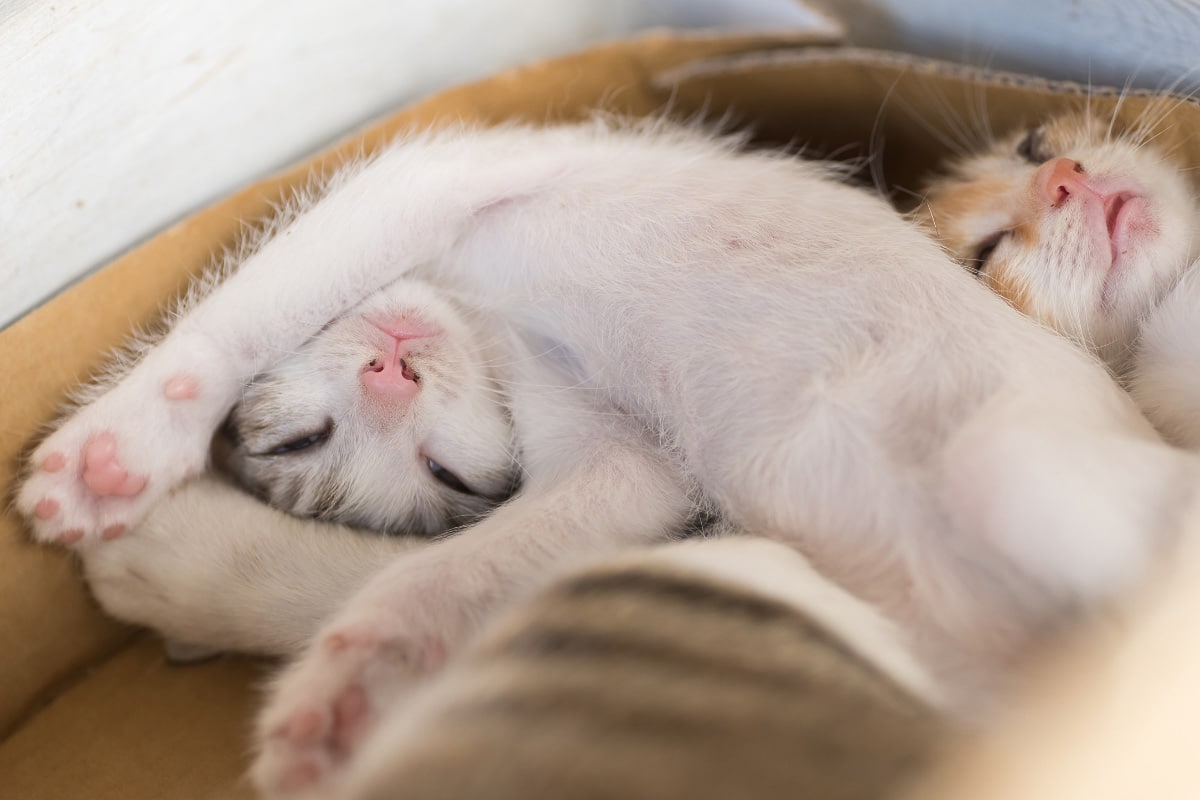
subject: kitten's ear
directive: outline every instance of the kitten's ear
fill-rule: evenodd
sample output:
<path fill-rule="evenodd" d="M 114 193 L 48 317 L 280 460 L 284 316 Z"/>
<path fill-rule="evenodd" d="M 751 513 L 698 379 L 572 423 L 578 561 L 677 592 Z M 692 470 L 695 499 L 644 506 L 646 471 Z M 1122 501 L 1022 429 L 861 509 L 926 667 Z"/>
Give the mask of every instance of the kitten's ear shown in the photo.
<path fill-rule="evenodd" d="M 1017 145 L 1016 152 L 1019 157 L 1031 164 L 1036 166 L 1050 160 L 1053 156 L 1047 145 L 1044 129 L 1039 127 L 1030 130 L 1027 134 Z"/>
<path fill-rule="evenodd" d="M 250 479 L 246 463 L 246 454 L 240 434 L 231 414 L 214 434 L 210 448 L 210 463 L 213 470 L 235 481 L 247 492 L 263 500 L 267 499 L 266 488 Z"/>

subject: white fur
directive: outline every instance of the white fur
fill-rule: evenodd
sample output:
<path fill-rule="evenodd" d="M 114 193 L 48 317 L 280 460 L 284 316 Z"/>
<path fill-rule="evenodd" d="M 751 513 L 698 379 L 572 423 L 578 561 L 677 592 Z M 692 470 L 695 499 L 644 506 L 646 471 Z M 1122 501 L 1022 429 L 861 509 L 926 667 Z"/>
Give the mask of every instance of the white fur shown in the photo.
<path fill-rule="evenodd" d="M 1193 449 L 1200 448 L 1200 265 L 1193 265 L 1163 302 L 1149 314 L 1142 327 L 1130 379 L 1130 390 L 1140 406 L 1168 440 Z"/>
<path fill-rule="evenodd" d="M 1165 446 L 1098 364 L 991 295 L 877 198 L 838 183 L 821 167 L 774 155 L 737 153 L 734 143 L 671 128 L 624 131 L 598 124 L 540 130 L 516 128 L 414 137 L 361 168 L 260 247 L 117 386 L 60 427 L 34 454 L 35 462 L 58 450 L 75 466 L 81 446 L 102 430 L 115 433 L 123 465 L 152 479 L 134 499 L 91 497 L 73 469 L 33 474 L 18 501 L 27 514 L 47 495 L 61 501 L 62 514 L 34 526 L 45 539 L 74 524 L 94 535 L 112 521 L 134 522 L 185 472 L 202 464 L 208 437 L 255 373 L 297 348 L 328 321 L 392 280 L 414 275 L 454 289 L 503 318 L 528 349 L 530 374 L 515 374 L 509 393 L 527 475 L 523 493 L 472 530 L 381 572 L 353 599 L 282 682 L 264 718 L 264 752 L 256 772 L 261 787 L 279 793 L 306 764 L 331 777 L 338 749 L 325 735 L 292 736 L 313 720 L 327 732 L 347 691 L 364 688 L 370 709 L 394 695 L 470 631 L 489 608 L 550 567 L 577 555 L 657 539 L 686 518 L 696 489 L 736 525 L 796 545 L 852 592 L 879 603 L 911 634 L 939 677 L 953 678 L 959 693 L 983 685 L 1065 608 L 1121 587 L 1172 528 L 1146 530 L 1146 516 L 1170 522 L 1195 478 L 1194 467 Z M 1025 493 L 1022 462 L 1003 447 L 1004 436 L 1035 432 L 1065 471 L 1092 469 L 1106 492 L 1065 482 L 1060 494 Z M 160 389 L 183 364 L 203 379 L 197 399 L 170 404 Z M 993 494 L 1025 506 L 1016 520 L 987 511 Z M 1028 545 L 1031 540 L 1078 566 L 1063 574 Z M 1109 440 L 1143 442 L 1120 460 L 1107 459 Z M 1098 577 L 1082 574 L 1091 558 L 1104 569 Z M 1162 485 L 1136 479 L 1147 472 L 1166 476 Z M 1116 521 L 1098 532 L 1091 527 L 1098 516 Z"/>
<path fill-rule="evenodd" d="M 295 655 L 330 615 L 374 574 L 395 559 L 430 546 L 429 541 L 375 535 L 289 516 L 269 507 L 220 480 L 204 476 L 181 486 L 152 510 L 133 535 L 80 548 L 87 580 L 98 601 L 114 617 L 156 629 L 175 644 L 184 643 L 206 650 L 228 650 L 269 655 Z"/>

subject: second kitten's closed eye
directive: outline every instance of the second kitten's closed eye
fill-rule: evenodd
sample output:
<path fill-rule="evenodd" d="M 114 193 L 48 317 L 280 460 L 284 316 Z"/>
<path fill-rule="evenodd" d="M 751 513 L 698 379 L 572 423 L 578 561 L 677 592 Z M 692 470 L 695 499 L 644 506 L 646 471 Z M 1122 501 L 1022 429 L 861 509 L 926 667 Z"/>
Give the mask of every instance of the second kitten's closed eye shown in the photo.
<path fill-rule="evenodd" d="M 977 274 L 983 273 L 986 269 L 989 261 L 1008 233 L 1007 231 L 1002 231 L 990 236 L 982 242 L 979 245 L 974 258 L 968 260 L 967 265 Z"/>

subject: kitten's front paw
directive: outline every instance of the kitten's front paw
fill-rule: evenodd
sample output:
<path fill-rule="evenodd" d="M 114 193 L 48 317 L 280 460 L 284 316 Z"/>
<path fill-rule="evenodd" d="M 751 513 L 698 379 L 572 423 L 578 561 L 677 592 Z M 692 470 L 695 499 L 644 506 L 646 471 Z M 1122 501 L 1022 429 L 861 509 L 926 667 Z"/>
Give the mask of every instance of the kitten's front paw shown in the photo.
<path fill-rule="evenodd" d="M 394 621 L 380 617 L 343 620 L 318 638 L 305 656 L 283 675 L 259 723 L 260 754 L 253 769 L 253 779 L 265 796 L 284 798 L 324 796 L 333 791 L 349 758 L 386 709 L 422 676 L 440 667 L 445 657 L 445 642 L 437 636 L 414 636 L 400 633 Z"/>
<path fill-rule="evenodd" d="M 86 538 L 113 539 L 141 520 L 149 508 L 178 482 L 203 468 L 213 427 L 212 414 L 198 398 L 197 381 L 189 376 L 174 376 L 151 387 L 142 386 L 149 381 L 131 376 L 107 394 L 77 412 L 35 450 L 31 458 L 30 473 L 17 495 L 17 507 L 29 520 L 38 540 L 72 545 Z"/>

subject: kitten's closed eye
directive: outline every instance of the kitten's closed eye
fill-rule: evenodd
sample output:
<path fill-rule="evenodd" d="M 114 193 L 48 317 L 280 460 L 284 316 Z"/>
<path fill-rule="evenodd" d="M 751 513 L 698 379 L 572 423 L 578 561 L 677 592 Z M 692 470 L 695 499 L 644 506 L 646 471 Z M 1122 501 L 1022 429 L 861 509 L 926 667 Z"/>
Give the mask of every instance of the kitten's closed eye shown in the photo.
<path fill-rule="evenodd" d="M 997 248 L 1008 234 L 1010 232 L 1005 230 L 996 233 L 986 239 L 978 245 L 974 258 L 967 260 L 968 266 L 977 274 L 982 274 L 986 269 L 988 263 Z"/>
<path fill-rule="evenodd" d="M 426 458 L 426 465 L 433 477 L 445 486 L 457 492 L 468 495 L 476 496 L 476 492 L 472 491 L 462 480 L 431 458 Z"/>
<path fill-rule="evenodd" d="M 1042 128 L 1034 128 L 1019 143 L 1016 150 L 1017 155 L 1031 164 L 1037 166 L 1053 158 L 1055 154 L 1048 148 Z"/>
<path fill-rule="evenodd" d="M 322 428 L 296 436 L 290 436 L 281 443 L 262 452 L 253 454 L 259 456 L 276 456 L 287 455 L 310 449 L 326 442 L 332 434 L 334 426 L 333 419 L 327 419 Z"/>

